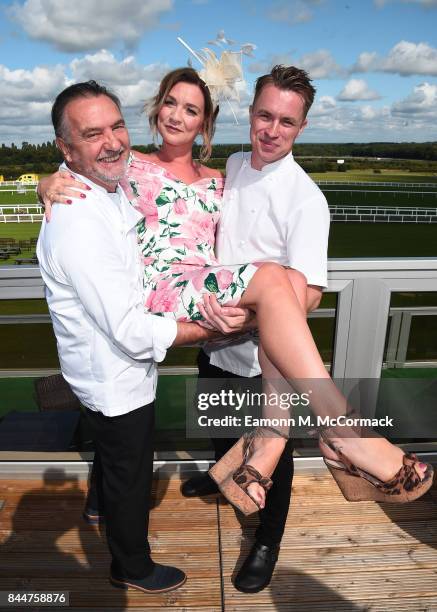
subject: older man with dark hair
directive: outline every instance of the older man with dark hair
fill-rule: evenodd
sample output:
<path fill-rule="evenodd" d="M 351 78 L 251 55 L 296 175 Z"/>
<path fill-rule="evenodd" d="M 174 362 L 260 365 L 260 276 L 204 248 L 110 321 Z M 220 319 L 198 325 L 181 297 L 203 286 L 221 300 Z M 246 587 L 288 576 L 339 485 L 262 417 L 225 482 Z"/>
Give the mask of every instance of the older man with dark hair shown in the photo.
<path fill-rule="evenodd" d="M 142 268 L 137 248 L 136 225 L 143 216 L 132 207 L 118 183 L 125 173 L 130 147 L 129 137 L 117 97 L 94 81 L 74 85 L 61 92 L 54 103 L 52 114 L 57 143 L 66 162 L 62 166 L 87 186 L 89 192 L 85 201 L 76 200 L 71 206 L 54 206 L 51 223 L 43 222 L 37 248 L 41 272 L 46 286 L 46 294 L 57 342 L 62 373 L 86 409 L 86 415 L 92 430 L 96 451 L 93 469 L 100 503 L 105 513 L 107 539 L 112 558 L 110 580 L 114 585 L 125 588 L 131 587 L 147 593 L 165 592 L 181 586 L 187 577 L 180 569 L 153 563 L 147 538 L 149 507 L 152 477 L 154 406 L 157 378 L 156 362 L 162 361 L 169 347 L 209 339 L 213 333 L 194 323 L 177 323 L 171 319 L 145 313 L 142 298 Z"/>

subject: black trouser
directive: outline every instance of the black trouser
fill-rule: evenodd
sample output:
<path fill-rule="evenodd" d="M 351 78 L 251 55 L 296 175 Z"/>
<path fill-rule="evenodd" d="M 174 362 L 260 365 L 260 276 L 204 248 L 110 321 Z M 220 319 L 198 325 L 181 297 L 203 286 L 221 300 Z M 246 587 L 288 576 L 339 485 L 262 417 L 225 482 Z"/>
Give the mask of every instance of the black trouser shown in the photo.
<path fill-rule="evenodd" d="M 101 412 L 86 411 L 96 449 L 93 465 L 90 490 L 88 496 L 87 505 L 105 515 L 107 541 L 112 557 L 111 571 L 116 577 L 143 578 L 151 572 L 154 564 L 150 556 L 150 547 L 147 539 L 153 467 L 154 404 L 152 403 L 128 413 L 113 417 L 104 416 Z"/>
<path fill-rule="evenodd" d="M 293 442 L 289 439 L 272 476 L 273 485 L 267 495 L 265 507 L 259 512 L 260 524 L 256 533 L 256 539 L 261 543 L 268 546 L 280 543 L 285 528 L 290 502 L 293 473 Z M 230 373 L 210 364 L 209 358 L 204 351 L 200 351 L 198 358 L 199 378 L 218 378 L 222 379 L 231 378 L 241 378 L 240 376 Z M 215 451 L 215 458 L 217 462 L 236 441 L 235 439 L 211 438 Z"/>

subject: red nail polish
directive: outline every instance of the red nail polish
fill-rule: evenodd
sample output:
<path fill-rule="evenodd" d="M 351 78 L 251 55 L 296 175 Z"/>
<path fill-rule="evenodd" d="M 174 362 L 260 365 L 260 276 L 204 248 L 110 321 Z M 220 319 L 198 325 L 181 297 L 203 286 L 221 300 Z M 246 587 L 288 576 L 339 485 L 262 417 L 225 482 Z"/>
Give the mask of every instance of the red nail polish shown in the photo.
<path fill-rule="evenodd" d="M 69 199 L 65 202 L 68 204 L 72 204 L 72 200 Z"/>
<path fill-rule="evenodd" d="M 426 469 L 427 467 L 428 466 L 424 463 L 419 463 L 420 470 L 421 469 Z"/>
<path fill-rule="evenodd" d="M 84 193 L 80 193 L 80 197 L 82 198 L 86 198 L 86 194 Z"/>
<path fill-rule="evenodd" d="M 91 187 L 87 185 L 87 187 L 86 185 L 87 190 L 91 190 Z"/>

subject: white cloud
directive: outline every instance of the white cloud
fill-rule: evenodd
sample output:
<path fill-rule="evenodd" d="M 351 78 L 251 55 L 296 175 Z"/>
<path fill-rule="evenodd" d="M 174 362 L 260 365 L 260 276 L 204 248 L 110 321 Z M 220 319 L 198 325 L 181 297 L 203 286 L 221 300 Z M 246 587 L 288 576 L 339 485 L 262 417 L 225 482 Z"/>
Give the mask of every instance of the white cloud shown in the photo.
<path fill-rule="evenodd" d="M 337 99 L 343 101 L 357 101 L 372 100 L 379 99 L 381 96 L 375 91 L 370 89 L 368 85 L 365 80 L 359 79 L 350 79 L 346 84 L 341 92 L 338 94 Z"/>
<path fill-rule="evenodd" d="M 351 72 L 367 72 L 372 71 L 392 73 L 398 74 L 403 76 L 418 75 L 428 75 L 437 76 L 437 49 L 432 47 L 425 42 L 417 43 L 406 41 L 400 41 L 391 49 L 386 57 L 380 57 L 376 52 L 367 52 L 361 53 L 355 65 L 351 68 Z"/>
<path fill-rule="evenodd" d="M 87 55 L 82 58 L 73 60 L 70 65 L 75 82 L 92 79 L 96 80 L 115 90 L 119 96 L 123 105 L 128 107 L 139 106 L 147 99 L 156 93 L 160 80 L 171 67 L 161 64 L 139 65 L 133 56 L 129 56 L 119 62 L 113 54 L 106 50 L 101 50 L 94 54 Z"/>
<path fill-rule="evenodd" d="M 424 8 L 432 8 L 437 7 L 437 0 L 398 0 L 403 4 L 416 4 L 421 6 Z M 397 0 L 374 0 L 374 4 L 379 8 L 383 7 L 387 4 L 391 2 L 396 2 Z"/>
<path fill-rule="evenodd" d="M 377 106 L 372 104 L 342 103 L 328 95 L 317 98 L 309 113 L 309 125 L 305 131 L 302 140 L 313 142 L 348 142 L 387 141 L 425 141 L 437 139 L 437 86 L 425 83 L 416 87 L 412 93 L 407 98 L 391 105 Z"/>
<path fill-rule="evenodd" d="M 369 105 L 365 105 L 367 106 L 362 106 L 360 109 L 361 114 L 363 119 L 367 121 L 375 120 L 380 114 L 380 113 L 379 109 Z"/>
<path fill-rule="evenodd" d="M 322 49 L 314 52 L 305 54 L 298 58 L 294 59 L 291 54 L 281 54 L 269 55 L 266 59 L 250 64 L 248 68 L 248 72 L 259 74 L 267 73 L 275 64 L 294 65 L 307 71 L 312 79 L 317 79 L 332 78 L 340 76 L 346 73 L 343 68 L 337 64 L 331 53 L 327 50 Z"/>
<path fill-rule="evenodd" d="M 255 74 L 260 75 L 269 72 L 272 68 L 274 66 L 278 64 L 287 65 L 293 65 L 293 59 L 291 54 L 287 53 L 281 54 L 269 54 L 265 59 L 253 62 L 247 67 L 247 71 Z"/>
<path fill-rule="evenodd" d="M 320 50 L 302 55 L 297 64 L 298 68 L 302 68 L 308 72 L 311 78 L 316 79 L 333 78 L 334 76 L 338 76 L 343 73 L 342 68 L 337 64 L 330 51 L 322 49 Z"/>
<path fill-rule="evenodd" d="M 83 57 L 74 59 L 70 64 L 71 71 L 75 81 L 94 79 L 108 87 L 118 95 L 122 104 L 124 114 L 130 133 L 133 142 L 150 143 L 151 138 L 146 117 L 142 113 L 144 102 L 156 94 L 160 82 L 165 73 L 170 70 L 170 66 L 161 64 L 140 65 L 132 55 L 119 61 L 111 52 L 103 49 L 94 54 L 88 54 Z"/>
<path fill-rule="evenodd" d="M 171 67 L 161 64 L 139 65 L 133 56 L 119 60 L 108 50 L 101 50 L 96 53 L 73 59 L 68 66 L 36 67 L 31 71 L 21 69 L 12 70 L 5 66 L 0 65 L 0 87 L 3 103 L 0 107 L 0 142 L 39 142 L 53 139 L 53 131 L 50 118 L 51 106 L 57 94 L 64 88 L 73 82 L 84 81 L 94 79 L 111 89 L 120 97 L 132 142 L 136 143 L 147 144 L 152 142 L 147 119 L 142 110 L 145 101 L 156 93 L 161 79 Z M 236 141 L 247 142 L 248 134 L 248 109 L 252 95 L 246 83 L 240 83 L 238 87 L 240 96 L 240 103 L 231 103 L 238 120 L 236 125 L 232 110 L 225 101 L 221 103 L 217 127 L 217 139 L 224 141 Z"/>
<path fill-rule="evenodd" d="M 2 94 L 2 103 L 0 107 L 0 141 L 35 140 L 37 141 L 51 139 L 51 130 L 50 113 L 51 105 L 58 92 L 68 85 L 68 79 L 64 71 L 64 67 L 59 65 L 51 67 L 38 66 L 31 70 L 18 69 L 12 70 L 0 64 L 0 90 Z"/>
<path fill-rule="evenodd" d="M 0 89 L 3 95 L 3 103 L 0 107 L 0 142 L 39 142 L 53 139 L 53 132 L 50 120 L 51 103 L 58 92 L 73 81 L 94 78 L 116 91 L 121 96 L 132 142 L 146 144 L 152 141 L 147 125 L 147 119 L 141 112 L 143 102 L 155 92 L 162 74 L 168 70 L 169 66 L 153 64 L 148 66 L 140 66 L 132 56 L 119 61 L 110 52 L 102 50 L 97 53 L 74 59 L 68 66 L 36 67 L 31 71 L 11 69 L 0 65 Z M 322 141 L 413 140 L 424 140 L 437 139 L 437 84 L 423 83 L 414 88 L 410 95 L 392 105 L 381 108 L 371 104 L 347 103 L 326 95 L 317 96 L 309 115 L 310 124 L 302 140 Z M 252 95 L 247 83 L 240 86 L 241 104 L 233 103 L 233 107 L 238 119 L 237 125 L 227 103 L 222 101 L 219 115 L 215 141 L 248 143 L 248 108 Z"/>
<path fill-rule="evenodd" d="M 332 115 L 333 111 L 337 108 L 337 104 L 335 99 L 331 96 L 320 96 L 318 99 L 316 96 L 316 100 L 309 112 L 309 117 L 311 121 L 314 118 L 324 117 Z"/>
<path fill-rule="evenodd" d="M 392 105 L 392 111 L 394 115 L 406 117 L 407 116 L 411 119 L 415 118 L 419 120 L 426 119 L 437 121 L 437 85 L 425 82 L 416 86 L 413 91 L 404 99 Z"/>
<path fill-rule="evenodd" d="M 21 69 L 11 70 L 7 67 L 0 65 L 0 89 L 2 93 L 2 104 L 0 108 L 0 142 L 10 138 L 11 133 L 21 134 L 26 141 L 41 140 L 41 135 L 44 131 L 43 140 L 51 139 L 53 135 L 50 119 L 51 105 L 59 92 L 73 82 L 84 81 L 94 79 L 110 88 L 120 97 L 129 129 L 137 142 L 150 142 L 150 136 L 146 128 L 147 122 L 141 111 L 144 101 L 156 93 L 161 78 L 170 68 L 166 65 L 155 64 L 140 66 L 132 56 L 119 61 L 109 51 L 101 50 L 95 54 L 73 59 L 69 66 L 36 67 L 31 71 Z"/>
<path fill-rule="evenodd" d="M 69 0 L 27 0 L 22 4 L 17 2 L 12 5 L 9 12 L 20 24 L 31 38 L 44 41 L 53 45 L 61 51 L 71 52 L 93 50 L 120 42 L 127 48 L 132 48 L 138 43 L 144 32 L 156 26 L 162 13 L 170 11 L 173 5 L 173 0 L 125 0 L 121 2 L 117 0 L 77 0 L 73 3 Z"/>
<path fill-rule="evenodd" d="M 295 0 L 291 2 L 276 2 L 267 12 L 267 16 L 270 20 L 293 25 L 307 22 L 313 19 L 314 15 L 312 7 L 322 4 L 324 0 Z"/>
<path fill-rule="evenodd" d="M 36 67 L 32 70 L 26 70 L 22 69 L 10 70 L 5 65 L 0 65 L 0 90 L 2 93 L 2 106 L 14 105 L 15 101 L 43 101 L 49 99 L 53 99 L 56 95 L 67 83 L 63 66 L 59 65 L 51 67 Z"/>
<path fill-rule="evenodd" d="M 403 121 L 391 114 L 389 107 L 378 108 L 367 105 L 362 106 L 338 104 L 326 104 L 316 104 L 314 111 L 310 110 L 309 121 L 309 130 L 307 127 L 307 135 L 315 142 L 322 140 L 329 142 L 345 142 L 388 141 L 395 141 L 405 139 L 417 140 L 422 135 L 416 131 L 412 139 L 410 135 L 406 136 L 402 133 Z"/>

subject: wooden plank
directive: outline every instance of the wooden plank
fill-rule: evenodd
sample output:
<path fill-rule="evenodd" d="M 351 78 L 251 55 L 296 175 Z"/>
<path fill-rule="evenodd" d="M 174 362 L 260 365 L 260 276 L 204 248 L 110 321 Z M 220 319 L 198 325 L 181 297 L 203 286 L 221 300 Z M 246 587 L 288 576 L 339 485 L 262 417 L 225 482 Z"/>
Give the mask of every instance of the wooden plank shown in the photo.
<path fill-rule="evenodd" d="M 107 607 L 114 607 L 120 610 L 139 607 L 152 608 L 174 608 L 179 611 L 183 610 L 188 607 L 197 608 L 214 607 L 219 609 L 221 601 L 219 588 L 215 585 L 215 581 L 198 578 L 189 574 L 186 584 L 176 590 L 161 594 L 146 594 L 131 590 L 126 591 L 113 587 L 106 578 L 96 577 L 90 572 L 90 577 L 35 577 L 15 578 L 0 576 L 0 590 L 19 590 L 70 591 L 70 606 L 90 608 L 97 607 L 103 610 Z"/>
<path fill-rule="evenodd" d="M 437 582 L 435 578 L 436 574 L 434 570 L 420 569 L 412 565 L 409 570 L 385 571 L 379 571 L 367 573 L 356 573 L 352 575 L 342 573 L 320 574 L 291 573 L 287 567 L 278 568 L 274 575 L 270 586 L 260 593 L 251 595 L 252 610 L 259 606 L 263 609 L 276 609 L 277 604 L 296 603 L 300 602 L 307 603 L 331 602 L 332 609 L 337 610 L 337 602 L 342 600 L 351 602 L 363 600 L 369 601 L 385 599 L 389 601 L 394 598 L 403 599 L 413 599 L 417 602 L 419 597 L 437 597 Z M 229 579 L 224 579 L 226 610 L 234 608 L 241 610 L 241 604 L 247 604 L 247 595 L 239 592 L 234 588 Z"/>
<path fill-rule="evenodd" d="M 402 544 L 409 545 L 419 543 L 437 545 L 437 520 L 428 522 L 418 522 L 381 524 L 345 525 L 340 524 L 329 530 L 324 526 L 315 525 L 310 527 L 303 527 L 295 526 L 292 511 L 289 515 L 286 529 L 282 540 L 281 547 L 296 550 L 311 548 L 354 547 L 363 547 L 371 545 L 385 545 Z M 245 530 L 244 538 L 240 528 L 222 530 L 221 539 L 224 548 L 232 548 L 240 545 L 244 539 L 254 537 L 255 527 Z"/>
<path fill-rule="evenodd" d="M 186 605 L 182 608 L 172 608 L 180 612 L 222 612 L 223 609 L 221 605 L 217 606 L 211 604 L 205 607 L 199 606 L 188 606 Z M 102 612 L 102 608 L 106 612 L 122 612 L 128 608 L 100 607 L 89 607 L 87 604 L 86 608 L 82 607 L 73 607 L 69 606 L 67 609 L 68 612 Z M 153 606 L 144 607 L 141 605 L 129 605 L 129 609 L 135 609 L 135 612 L 150 612 L 154 609 L 161 610 L 165 610 L 166 608 L 162 606 L 157 607 Z M 60 609 L 56 612 L 62 612 L 63 609 Z M 171 609 L 171 607 L 167 607 L 167 609 Z"/>
<path fill-rule="evenodd" d="M 388 570 L 409 569 L 415 566 L 424 569 L 437 569 L 437 549 L 419 543 L 414 545 L 352 547 L 318 548 L 300 549 L 297 555 L 295 549 L 282 546 L 279 557 L 277 567 L 279 571 L 285 570 L 291 574 L 304 572 L 313 575 L 342 573 L 349 574 L 384 571 Z M 240 557 L 237 567 L 241 565 L 242 560 L 246 557 L 249 547 L 244 547 L 240 554 L 240 549 L 227 549 L 223 561 L 223 572 L 225 576 L 231 576 L 236 564 L 236 558 Z"/>
<path fill-rule="evenodd" d="M 87 488 L 64 483 L 58 486 L 31 481 L 17 481 L 18 485 L 10 481 L 2 485 L 7 504 L 0 515 L 0 588 L 16 590 L 70 590 L 70 609 L 95 610 L 115 609 L 119 611 L 130 608 L 141 610 L 162 609 L 217 611 L 221 610 L 220 560 L 218 546 L 217 507 L 215 502 L 206 503 L 201 500 L 185 500 L 180 494 L 180 482 L 165 481 L 154 484 L 155 506 L 151 513 L 149 540 L 153 551 L 153 557 L 156 562 L 181 567 L 187 573 L 188 581 L 181 589 L 160 595 L 142 594 L 132 590 L 126 591 L 114 588 L 108 581 L 110 558 L 103 529 L 87 525 L 81 518 Z"/>
<path fill-rule="evenodd" d="M 80 480 L 76 480 L 72 481 L 68 479 L 53 480 L 35 479 L 0 479 L 0 494 L 3 498 L 3 492 L 7 493 L 18 494 L 26 492 L 30 490 L 40 490 L 42 494 L 55 492 L 65 490 L 76 490 L 79 492 L 86 492 L 88 488 L 86 481 Z M 169 479 L 153 480 L 152 487 L 152 494 L 155 496 L 165 493 L 166 497 L 173 495 L 181 497 L 180 489 L 181 485 L 181 480 L 177 478 L 171 478 Z"/>
<path fill-rule="evenodd" d="M 99 531 L 98 527 L 89 526 L 84 523 L 80 527 L 76 526 L 68 531 L 43 531 L 21 530 L 16 532 L 11 529 L 7 530 L 0 530 L 0 538 L 1 552 L 21 552 L 25 553 L 31 550 L 35 552 L 48 552 L 53 550 L 54 540 L 58 547 L 76 553 L 85 548 L 98 553 L 105 552 L 107 548 L 104 533 Z M 192 530 L 166 531 L 166 525 L 157 526 L 156 530 L 149 531 L 149 541 L 153 550 L 159 552 L 171 552 L 172 548 L 191 551 L 195 554 L 210 551 L 214 552 L 218 540 L 216 527 L 204 531 L 199 535 L 198 529 Z"/>
<path fill-rule="evenodd" d="M 293 517 L 294 524 L 309 526 L 316 525 L 325 525 L 330 529 L 339 523 L 352 525 L 360 524 L 389 523 L 393 521 L 397 523 L 416 521 L 432 521 L 437 515 L 436 505 L 428 494 L 411 504 L 395 504 L 368 502 L 349 503 L 345 501 L 333 507 L 329 504 L 325 506 L 321 505 L 317 497 L 313 497 L 313 504 L 298 505 L 293 498 L 289 515 Z M 235 513 L 228 505 L 220 504 L 221 518 L 221 525 L 225 528 L 238 527 L 240 522 Z M 242 521 L 245 526 L 250 526 L 256 523 L 257 518 L 250 518 Z M 222 513 L 223 509 L 229 510 Z"/>
<path fill-rule="evenodd" d="M 294 481 L 292 505 L 277 567 L 271 585 L 259 594 L 248 595 L 237 592 L 231 582 L 231 577 L 248 552 L 258 520 L 256 516 L 243 520 L 244 539 L 236 512 L 222 500 L 218 505 L 220 516 L 225 609 L 237 612 L 280 610 L 291 612 L 350 612 L 359 610 L 413 612 L 437 610 L 437 491 L 412 504 L 402 506 L 370 503 L 350 504 L 344 500 L 330 476 L 298 475 Z M 109 555 L 103 531 L 86 524 L 80 519 L 87 485 L 73 483 L 49 484 L 38 481 L 0 481 L 0 496 L 7 501 L 0 515 L 0 589 L 34 589 L 71 590 L 71 610 L 104 611 L 167 609 L 208 612 L 221 610 L 220 572 L 217 525 L 217 501 L 184 498 L 180 494 L 180 480 L 154 482 L 155 506 L 151 513 L 150 539 L 155 561 L 176 565 L 187 571 L 188 581 L 182 588 L 167 594 L 152 596 L 113 588 L 108 582 Z"/>
<path fill-rule="evenodd" d="M 276 569 L 270 586 L 260 593 L 248 596 L 238 592 L 232 585 L 232 578 L 246 557 L 252 543 L 258 521 L 256 517 L 242 518 L 228 505 L 219 503 L 224 584 L 225 611 L 281 610 L 291 612 L 334 612 L 362 610 L 417 612 L 421 610 L 437 610 L 437 580 L 433 584 L 432 576 L 437 574 L 437 523 L 436 500 L 430 495 L 412 504 L 403 505 L 367 503 L 347 503 L 329 477 L 300 477 L 294 480 L 292 503 Z"/>
<path fill-rule="evenodd" d="M 91 574 L 96 577 L 107 577 L 111 560 L 108 550 L 97 552 L 93 550 L 84 552 L 81 550 L 74 553 L 70 551 L 53 550 L 42 552 L 10 552 L 6 554 L 0 553 L 0 572 L 3 577 L 13 577 L 19 575 L 24 575 L 28 578 L 36 578 L 49 576 L 56 577 L 87 577 Z M 173 565 L 182 569 L 190 575 L 197 578 L 203 578 L 218 579 L 218 569 L 217 558 L 211 553 L 211 549 L 201 553 L 197 551 L 193 555 L 191 550 L 179 550 L 171 552 L 153 549 L 154 562 Z"/>
<path fill-rule="evenodd" d="M 21 507 L 17 510 L 7 503 L 0 515 L 0 529 L 5 530 L 12 529 L 16 531 L 25 530 L 31 523 L 33 531 L 43 530 L 62 531 L 70 529 L 83 522 L 82 517 L 83 504 L 79 504 L 76 508 L 60 499 L 57 504 L 40 504 L 37 509 Z M 212 506 L 195 510 L 193 509 L 173 508 L 167 512 L 159 507 L 159 517 L 152 511 L 150 519 L 150 530 L 157 529 L 159 525 L 166 525 L 166 530 L 178 532 L 183 528 L 189 530 L 198 529 L 200 534 L 216 526 L 216 508 Z"/>
<path fill-rule="evenodd" d="M 68 612 L 102 612 L 103 609 L 106 612 L 124 612 L 126 608 L 102 607 L 103 606 L 93 607 L 89 607 L 87 604 L 86 608 L 82 607 L 72 607 L 70 605 L 67 609 Z M 199 606 L 185 606 L 182 608 L 172 608 L 180 612 L 222 612 L 223 609 L 221 605 L 217 606 L 210 604 L 205 607 Z M 155 606 L 151 606 L 145 607 L 141 605 L 130 605 L 128 609 L 135 609 L 135 612 L 150 612 L 155 609 L 160 610 L 165 610 L 166 608 L 162 606 L 157 607 Z M 63 609 L 60 609 L 56 612 L 62 612 Z"/>
<path fill-rule="evenodd" d="M 334 601 L 320 602 L 309 602 L 311 603 L 289 601 L 285 603 L 275 603 L 274 607 L 257 606 L 257 604 L 240 602 L 236 605 L 230 604 L 226 604 L 226 612 L 253 612 L 253 610 L 275 610 L 275 612 L 382 612 L 436 612 L 437 608 L 437 597 L 413 597 L 410 599 L 400 599 L 396 598 L 388 600 L 384 599 L 370 602 L 366 600 L 360 600 L 350 601 L 339 598 Z"/>

